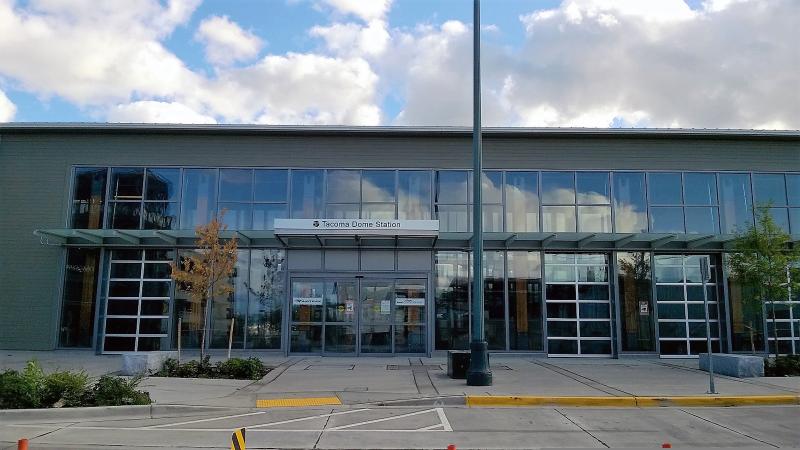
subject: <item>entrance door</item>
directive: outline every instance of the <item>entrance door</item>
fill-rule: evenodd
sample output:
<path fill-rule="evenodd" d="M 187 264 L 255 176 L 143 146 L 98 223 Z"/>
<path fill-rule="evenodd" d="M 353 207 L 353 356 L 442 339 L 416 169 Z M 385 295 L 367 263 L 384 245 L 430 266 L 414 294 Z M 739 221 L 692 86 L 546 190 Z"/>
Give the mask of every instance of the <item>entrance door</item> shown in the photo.
<path fill-rule="evenodd" d="M 319 353 L 332 355 L 379 354 L 393 354 L 397 353 L 426 354 L 426 279 L 381 279 L 293 278 L 292 282 L 291 297 L 290 353 Z"/>

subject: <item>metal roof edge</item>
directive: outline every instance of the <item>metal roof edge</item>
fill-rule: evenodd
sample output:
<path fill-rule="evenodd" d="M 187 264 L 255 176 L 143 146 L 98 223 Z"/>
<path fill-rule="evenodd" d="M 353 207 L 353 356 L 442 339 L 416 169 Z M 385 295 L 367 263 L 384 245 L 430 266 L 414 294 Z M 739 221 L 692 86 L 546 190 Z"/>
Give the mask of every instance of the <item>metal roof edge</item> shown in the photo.
<path fill-rule="evenodd" d="M 141 134 L 223 134 L 272 135 L 325 135 L 336 136 L 371 135 L 376 136 L 391 135 L 458 137 L 470 137 L 472 132 L 471 127 L 451 126 L 382 126 L 300 125 L 210 124 L 156 124 L 134 123 L 68 123 L 13 122 L 0 124 L 0 133 L 56 133 Z M 626 128 L 514 127 L 483 127 L 484 136 L 497 138 L 510 137 L 598 137 L 621 138 L 702 138 L 725 139 L 748 138 L 790 140 L 800 140 L 800 130 L 770 130 L 691 128 Z"/>

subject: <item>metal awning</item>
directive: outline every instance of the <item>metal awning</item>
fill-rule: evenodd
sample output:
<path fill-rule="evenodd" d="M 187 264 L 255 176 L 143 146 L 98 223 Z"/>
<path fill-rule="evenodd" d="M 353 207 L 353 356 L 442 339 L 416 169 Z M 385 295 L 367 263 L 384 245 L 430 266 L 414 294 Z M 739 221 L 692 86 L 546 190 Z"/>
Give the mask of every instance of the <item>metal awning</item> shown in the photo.
<path fill-rule="evenodd" d="M 559 233 L 537 232 L 511 233 L 486 232 L 484 236 L 484 247 L 488 249 L 508 249 L 531 250 L 539 249 L 581 251 L 637 250 L 692 251 L 727 250 L 734 239 L 735 235 L 647 233 Z M 328 248 L 471 249 L 472 232 L 444 232 L 436 236 L 373 236 L 277 235 L 271 231 L 261 230 L 222 231 L 221 236 L 224 241 L 236 237 L 240 247 Z M 45 245 L 92 247 L 119 247 L 132 246 L 155 247 L 194 247 L 197 236 L 194 230 L 130 230 L 108 229 L 97 230 L 83 229 L 41 229 L 33 232 Z M 800 243 L 800 233 L 790 236 L 795 244 Z"/>

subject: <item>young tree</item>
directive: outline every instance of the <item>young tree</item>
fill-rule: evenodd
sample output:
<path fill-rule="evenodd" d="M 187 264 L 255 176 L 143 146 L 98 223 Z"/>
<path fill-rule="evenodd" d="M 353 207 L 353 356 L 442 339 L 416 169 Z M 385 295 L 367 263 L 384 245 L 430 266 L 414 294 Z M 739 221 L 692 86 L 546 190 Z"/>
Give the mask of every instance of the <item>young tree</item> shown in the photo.
<path fill-rule="evenodd" d="M 799 292 L 800 286 L 800 247 L 791 244 L 790 236 L 777 225 L 772 218 L 767 207 L 759 207 L 756 223 L 742 233 L 738 233 L 733 245 L 733 252 L 728 260 L 731 273 L 742 284 L 743 292 L 751 292 L 752 296 L 743 296 L 744 302 L 755 302 L 758 307 L 765 305 L 771 310 L 775 356 L 779 355 L 777 328 L 774 301 L 787 301 L 790 296 Z"/>
<path fill-rule="evenodd" d="M 201 358 L 205 356 L 206 336 L 209 325 L 209 301 L 218 296 L 227 296 L 234 291 L 229 279 L 233 275 L 237 259 L 237 244 L 236 239 L 231 239 L 224 243 L 220 243 L 220 231 L 227 229 L 227 225 L 221 224 L 224 211 L 209 223 L 196 227 L 197 241 L 197 251 L 180 259 L 180 265 L 171 262 L 171 277 L 177 284 L 177 288 L 187 293 L 197 304 L 201 305 L 203 313 L 203 325 L 201 333 Z"/>

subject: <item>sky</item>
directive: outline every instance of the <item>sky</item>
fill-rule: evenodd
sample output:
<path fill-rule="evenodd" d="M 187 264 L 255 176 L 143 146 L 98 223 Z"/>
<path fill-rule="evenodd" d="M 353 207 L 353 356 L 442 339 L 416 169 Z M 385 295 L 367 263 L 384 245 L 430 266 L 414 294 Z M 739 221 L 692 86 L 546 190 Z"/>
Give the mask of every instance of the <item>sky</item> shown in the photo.
<path fill-rule="evenodd" d="M 87 122 L 360 125 L 471 125 L 472 111 L 472 0 L 0 0 L 0 122 Z M 483 123 L 487 126 L 542 127 L 612 127 L 800 129 L 800 0 L 483 0 L 481 21 Z"/>

